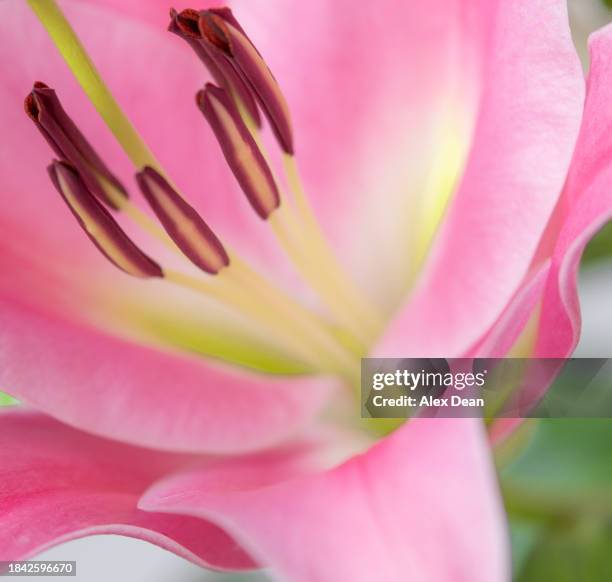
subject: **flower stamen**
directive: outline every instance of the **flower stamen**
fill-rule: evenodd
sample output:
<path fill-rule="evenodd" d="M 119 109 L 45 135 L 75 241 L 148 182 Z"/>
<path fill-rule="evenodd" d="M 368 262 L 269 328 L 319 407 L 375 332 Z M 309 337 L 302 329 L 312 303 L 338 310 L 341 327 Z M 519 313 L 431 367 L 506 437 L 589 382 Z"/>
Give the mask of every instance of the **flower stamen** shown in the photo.
<path fill-rule="evenodd" d="M 102 202 L 114 209 L 119 209 L 125 199 L 129 198 L 127 192 L 120 182 L 109 170 L 103 161 L 65 111 L 56 95 L 55 91 L 42 82 L 36 82 L 31 92 L 25 99 L 24 105 L 26 112 L 59 158 L 67 161 L 76 168 L 89 190 Z M 112 187 L 114 196 L 110 196 L 108 192 L 102 187 L 101 178 Z"/>
<path fill-rule="evenodd" d="M 269 121 L 273 131 L 282 149 L 289 154 L 294 154 L 294 147 L 289 108 L 276 80 L 262 57 L 244 31 L 229 8 L 220 8 L 201 11 L 199 19 L 199 28 L 202 36 L 219 49 L 240 74 L 248 83 L 254 95 Z"/>
<path fill-rule="evenodd" d="M 380 330 L 369 306 L 359 298 L 344 276 L 338 263 L 332 259 L 331 250 L 324 244 L 321 233 L 313 227 L 314 216 L 309 223 L 299 223 L 291 206 L 285 205 L 279 209 L 281 201 L 276 181 L 263 153 L 241 117 L 235 105 L 224 90 L 208 83 L 205 89 L 198 93 L 196 101 L 214 131 L 229 166 L 256 213 L 263 219 L 268 220 L 282 248 L 304 278 L 322 297 L 333 314 L 357 339 L 365 348 Z"/>
<path fill-rule="evenodd" d="M 114 265 L 122 271 L 137 278 L 159 278 L 204 295 L 230 307 L 254 321 L 265 326 L 268 334 L 278 338 L 280 344 L 311 365 L 348 376 L 352 367 L 352 357 L 338 346 L 330 335 L 311 316 L 307 311 L 279 295 L 260 279 L 253 289 L 253 274 L 243 267 L 234 269 L 231 276 L 217 278 L 213 281 L 205 281 L 180 272 L 162 267 L 148 256 L 131 240 L 106 209 L 88 189 L 75 168 L 65 161 L 54 161 L 48 169 L 51 180 L 84 231 L 101 253 Z M 145 171 L 146 188 L 153 191 L 152 180 L 158 180 Z M 162 196 L 158 192 L 154 195 L 158 200 Z M 280 319 L 278 313 L 284 313 Z"/>
<path fill-rule="evenodd" d="M 112 209 L 122 211 L 150 235 L 175 252 L 176 247 L 166 233 L 145 214 L 138 209 L 129 199 L 127 191 L 106 165 L 64 109 L 55 91 L 42 82 L 36 82 L 32 90 L 24 99 L 24 109 L 52 149 L 61 160 L 67 162 L 78 170 L 80 176 L 87 186 L 88 190 L 96 195 L 98 199 Z"/>
<path fill-rule="evenodd" d="M 228 55 L 232 55 L 232 42 L 230 37 L 228 28 L 223 19 L 212 10 L 201 12 L 197 23 L 202 36 L 215 46 Z"/>
<path fill-rule="evenodd" d="M 233 66 L 225 57 L 218 47 L 203 37 L 198 26 L 199 16 L 199 11 L 189 9 L 178 12 L 172 8 L 170 12 L 171 21 L 168 30 L 185 40 L 194 51 L 205 66 L 217 84 L 230 94 L 239 108 L 254 126 L 260 127 L 261 121 L 255 100 L 249 87 Z"/>
<path fill-rule="evenodd" d="M 89 238 L 103 255 L 114 265 L 127 274 L 140 278 L 160 278 L 213 299 L 237 311 L 249 319 L 265 326 L 268 335 L 277 338 L 279 344 L 293 353 L 301 360 L 317 368 L 341 374 L 348 378 L 351 374 L 353 358 L 311 313 L 285 297 L 236 257 L 232 259 L 233 268 L 229 270 L 230 259 L 224 247 L 197 213 L 158 172 L 148 167 L 138 173 L 137 180 L 145 196 L 171 238 L 165 235 L 174 249 L 178 248 L 195 264 L 210 275 L 218 275 L 223 269 L 223 276 L 215 277 L 215 281 L 204 281 L 190 275 L 162 267 L 136 246 L 89 188 L 78 171 L 68 160 L 54 161 L 49 168 L 49 174 L 54 185 Z M 115 184 L 98 175 L 95 182 L 112 200 L 116 199 Z M 128 214 L 137 218 L 145 216 L 125 198 L 118 198 L 123 201 L 121 210 L 130 210 Z M 37 101 L 30 94 L 26 99 L 26 110 L 33 116 Z M 65 117 L 84 142 L 84 137 L 64 111 Z M 47 139 L 56 153 L 63 154 L 52 139 Z M 284 314 L 282 318 L 277 317 L 280 311 Z M 102 166 L 102 159 L 95 157 Z"/>
<path fill-rule="evenodd" d="M 146 168 L 137 174 L 136 178 L 142 192 L 168 234 L 189 260 L 205 272 L 214 275 L 218 274 L 220 270 L 228 266 L 230 261 L 226 251 L 222 244 L 213 232 L 200 216 L 169 184 L 160 174 L 150 167 Z"/>
<path fill-rule="evenodd" d="M 265 221 L 280 204 L 280 198 L 277 186 L 270 169 L 233 102 L 223 90 L 209 83 L 204 90 L 198 92 L 196 99 L 198 105 L 214 132 L 229 166 L 256 213 Z"/>
<path fill-rule="evenodd" d="M 281 200 L 277 181 L 259 146 L 258 128 L 235 87 L 228 82 L 225 71 L 233 70 L 248 89 L 247 94 L 257 99 L 266 113 L 284 152 L 294 152 L 287 108 L 279 100 L 280 90 L 263 60 L 228 10 L 222 9 L 210 11 L 206 25 L 207 35 L 228 36 L 213 43 L 203 35 L 200 25 L 202 14 L 197 17 L 200 39 L 196 38 L 193 24 L 182 21 L 177 13 L 172 13 L 176 28 L 184 38 L 206 42 L 196 45 L 214 57 L 211 61 L 220 73 L 223 89 L 210 85 L 198 95 L 198 103 L 215 131 L 231 168 L 256 212 L 259 216 L 283 227 L 287 236 L 280 237 L 312 285 L 328 303 L 341 328 L 312 313 L 262 277 L 239 256 L 202 226 L 204 222 L 176 189 L 131 125 L 108 90 L 69 24 L 53 0 L 28 0 L 82 86 L 136 167 L 143 191 L 158 218 L 170 236 L 126 198 L 114 205 L 149 231 L 159 229 L 163 242 L 215 277 L 203 279 L 166 268 L 161 269 L 165 280 L 217 300 L 260 324 L 285 348 L 320 371 L 337 373 L 354 385 L 358 379 L 357 357 L 363 353 L 374 336 L 371 330 L 369 310 L 360 311 L 361 303 L 353 298 L 341 274 L 332 272 L 333 259 L 322 257 L 328 250 L 323 241 L 317 241 L 313 229 L 305 228 L 289 203 L 279 210 Z M 117 197 L 114 184 L 101 174 L 96 176 L 103 190 L 114 201 Z M 348 330 L 361 339 L 358 346 L 347 334 Z"/>
<path fill-rule="evenodd" d="M 140 278 L 163 277 L 163 272 L 160 266 L 148 256 L 144 254 L 124 232 L 111 215 L 89 190 L 84 180 L 74 167 L 64 161 L 54 161 L 48 168 L 49 175 L 54 185 L 89 238 L 105 257 L 118 268 L 128 274 Z"/>
<path fill-rule="evenodd" d="M 271 213 L 281 205 L 278 184 L 271 169 L 270 159 L 259 136 L 259 128 L 251 122 L 236 99 L 232 103 L 231 94 L 210 84 L 197 95 L 196 101 L 209 122 L 219 141 L 227 162 L 251 204 L 261 218 L 268 219 L 279 242 L 304 279 L 316 290 L 342 325 L 346 326 L 365 347 L 380 333 L 383 324 L 375 309 L 359 294 L 330 249 L 314 216 L 300 182 L 295 161 L 288 107 L 277 83 L 265 62 L 229 9 L 221 8 L 199 12 L 199 31 L 202 42 L 208 41 L 209 50 L 217 54 L 217 63 L 225 56 L 248 82 L 255 96 L 265 112 L 284 152 L 283 157 L 288 180 L 296 204 L 297 216 L 290 206 L 285 206 L 271 218 Z M 189 19 L 189 34 L 194 35 L 194 20 L 196 11 L 188 10 L 181 13 L 184 19 Z"/>
<path fill-rule="evenodd" d="M 353 368 L 353 356 L 345 350 L 313 315 L 270 285 L 236 255 L 230 259 L 224 247 L 197 213 L 178 193 L 160 173 L 148 166 L 137 174 L 137 179 L 146 198 L 170 236 L 127 199 L 116 192 L 116 182 L 108 180 L 105 175 L 92 175 L 92 180 L 101 191 L 140 226 L 153 234 L 173 250 L 188 258 L 208 274 L 217 275 L 214 282 L 201 280 L 190 275 L 161 267 L 138 248 L 92 193 L 75 167 L 67 159 L 53 163 L 49 170 L 52 181 L 91 240 L 107 259 L 121 270 L 135 277 L 144 278 L 158 277 L 216 300 L 264 326 L 268 333 L 278 338 L 278 343 L 311 365 L 349 377 Z M 29 117 L 36 117 L 39 112 L 38 102 L 31 94 L 24 100 Z M 64 120 L 85 143 L 85 138 L 62 108 Z M 61 156 L 65 152 L 43 132 L 53 150 Z M 96 162 L 102 167 L 107 168 L 96 153 Z M 36 87 L 51 91 L 46 85 L 39 83 Z M 53 91 L 54 103 L 61 107 Z M 279 310 L 285 314 L 282 318 L 278 318 Z M 80 162 L 78 155 L 71 151 Z"/>

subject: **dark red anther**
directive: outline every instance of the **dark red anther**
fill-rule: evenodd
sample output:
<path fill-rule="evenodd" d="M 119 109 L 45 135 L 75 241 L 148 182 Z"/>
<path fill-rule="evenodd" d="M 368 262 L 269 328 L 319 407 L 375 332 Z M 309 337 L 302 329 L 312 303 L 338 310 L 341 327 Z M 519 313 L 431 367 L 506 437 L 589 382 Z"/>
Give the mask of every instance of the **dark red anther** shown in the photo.
<path fill-rule="evenodd" d="M 199 92 L 196 99 L 199 107 L 211 126 L 220 144 L 227 162 L 252 206 L 257 213 L 262 219 L 266 219 L 280 204 L 279 192 L 271 171 L 262 154 L 235 106 L 224 90 L 208 83 L 203 91 Z"/>
<path fill-rule="evenodd" d="M 179 13 L 173 9 L 170 13 L 171 20 L 168 30 L 185 40 L 194 51 L 208 70 L 215 82 L 226 90 L 236 100 L 240 100 L 245 109 L 258 127 L 261 122 L 259 112 L 250 88 L 246 81 L 242 78 L 235 68 L 216 47 L 207 40 L 202 38 L 199 28 L 199 11 L 187 9 Z"/>
<path fill-rule="evenodd" d="M 89 190 L 100 200 L 113 209 L 118 209 L 120 205 L 117 202 L 128 197 L 127 191 L 112 173 L 63 108 L 54 90 L 43 83 L 36 82 L 31 92 L 26 98 L 24 103 L 25 111 L 35 124 L 58 157 L 76 168 L 79 174 Z"/>
<path fill-rule="evenodd" d="M 199 28 L 202 38 L 224 55 L 247 82 L 268 119 L 279 142 L 284 151 L 292 155 L 294 151 L 293 138 L 289 110 L 285 99 L 276 80 L 261 55 L 238 22 L 229 8 L 221 8 L 200 11 Z"/>
<path fill-rule="evenodd" d="M 121 228 L 108 211 L 88 189 L 84 181 L 75 167 L 64 161 L 54 161 L 48 168 L 49 175 L 54 185 L 68 206 L 74 216 L 91 241 L 110 262 L 126 273 L 135 277 L 142 278 L 163 277 L 163 272 L 160 266 L 140 250 Z"/>
<path fill-rule="evenodd" d="M 210 274 L 217 274 L 220 270 L 229 265 L 229 258 L 221 242 L 200 216 L 172 187 L 154 168 L 146 167 L 135 176 L 143 194 L 147 200 L 168 234 L 185 255 L 199 268 Z"/>

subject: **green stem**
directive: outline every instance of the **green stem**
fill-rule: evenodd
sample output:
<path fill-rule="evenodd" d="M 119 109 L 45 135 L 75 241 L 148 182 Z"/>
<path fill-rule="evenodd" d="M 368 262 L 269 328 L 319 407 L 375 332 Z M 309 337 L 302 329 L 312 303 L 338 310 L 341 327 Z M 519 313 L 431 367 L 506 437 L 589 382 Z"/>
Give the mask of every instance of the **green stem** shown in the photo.
<path fill-rule="evenodd" d="M 77 80 L 128 156 L 136 167 L 141 168 L 147 165 L 158 168 L 159 164 L 152 153 L 145 144 L 110 92 L 70 24 L 65 17 L 55 0 L 27 0 L 29 5 L 44 27 Z"/>

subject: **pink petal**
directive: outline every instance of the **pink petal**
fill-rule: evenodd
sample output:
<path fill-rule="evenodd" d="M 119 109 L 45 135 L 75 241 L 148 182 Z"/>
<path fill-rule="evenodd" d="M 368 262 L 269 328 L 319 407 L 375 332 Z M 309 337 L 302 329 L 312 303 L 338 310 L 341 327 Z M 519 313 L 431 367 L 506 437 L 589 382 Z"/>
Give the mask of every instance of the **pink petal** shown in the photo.
<path fill-rule="evenodd" d="M 540 331 L 535 355 L 550 357 L 564 357 L 570 354 L 576 346 L 580 331 L 580 317 L 576 281 L 577 270 L 584 246 L 590 239 L 612 216 L 612 166 L 609 161 L 612 144 L 609 129 L 612 122 L 612 92 L 610 88 L 609 64 L 612 53 L 612 27 L 606 27 L 592 36 L 589 44 L 591 61 L 583 123 L 566 188 L 559 212 L 564 220 L 553 252 L 551 272 L 543 299 Z"/>
<path fill-rule="evenodd" d="M 479 342 L 466 353 L 464 357 L 481 357 L 500 358 L 506 356 L 520 336 L 539 302 L 541 298 L 547 282 L 550 271 L 550 261 L 547 261 L 537 269 L 527 275 L 516 293 L 497 320 Z"/>
<path fill-rule="evenodd" d="M 474 354 L 500 356 L 505 354 L 537 306 L 540 310 L 534 356 L 562 358 L 571 355 L 578 341 L 580 330 L 580 314 L 577 290 L 577 273 L 581 256 L 585 246 L 591 238 L 612 216 L 612 168 L 609 157 L 612 146 L 608 129 L 612 121 L 612 110 L 608 66 L 612 52 L 612 27 L 607 27 L 593 35 L 590 40 L 591 61 L 583 123 L 566 186 L 562 196 L 540 245 L 536 260 L 541 262 L 526 280 L 500 318 L 474 350 Z M 494 424 L 492 437 L 495 441 L 505 437 L 520 421 L 503 418 Z M 544 258 L 551 253 L 552 259 Z"/>
<path fill-rule="evenodd" d="M 190 457 L 169 455 L 117 444 L 78 432 L 42 415 L 19 410 L 1 411 L 0 452 L 0 560 L 17 560 L 31 557 L 53 545 L 88 535 L 101 534 L 119 534 L 146 540 L 202 566 L 226 569 L 246 569 L 254 567 L 253 561 L 225 532 L 209 522 L 190 517 L 147 512 L 137 509 L 137 501 L 143 490 L 160 477 L 193 461 Z"/>
<path fill-rule="evenodd" d="M 564 1 L 519 3 L 499 2 L 497 10 L 497 26 L 487 45 L 483 79 L 483 90 L 472 148 L 464 176 L 432 252 L 430 262 L 414 295 L 400 313 L 378 350 L 383 355 L 441 355 L 448 357 L 463 353 L 497 319 L 524 277 L 563 185 L 578 132 L 583 98 L 583 85 L 581 69 L 571 41 Z"/>
<path fill-rule="evenodd" d="M 156 29 L 161 30 L 167 28 L 169 20 L 169 10 L 171 6 L 178 11 L 189 8 L 204 9 L 219 6 L 221 2 L 213 0 L 200 0 L 195 4 L 189 0 L 173 0 L 171 3 L 166 0 L 131 0 L 129 3 L 122 0 L 77 0 L 82 3 L 96 5 L 115 11 L 120 14 L 149 24 Z"/>
<path fill-rule="evenodd" d="M 295 434 L 318 412 L 330 394 L 330 384 L 322 380 L 251 374 L 219 365 L 208 364 L 192 357 L 169 353 L 109 336 L 86 326 L 59 320 L 5 301 L 0 301 L 0 386 L 11 395 L 77 428 L 130 443 L 162 449 L 224 453 L 250 450 L 270 446 Z"/>
<path fill-rule="evenodd" d="M 465 357 L 483 357 L 502 358 L 507 356 L 523 333 L 527 331 L 526 327 L 538 306 L 540 306 L 543 292 L 546 287 L 550 273 L 550 262 L 549 260 L 527 275 L 516 293 L 498 319 L 476 345 L 471 348 Z M 492 444 L 496 445 L 510 435 L 524 420 L 520 418 L 497 418 L 488 428 L 489 438 Z M 526 356 L 530 354 L 520 354 Z"/>
<path fill-rule="evenodd" d="M 283 578 L 295 581 L 370 580 L 405 580 L 493 582 L 509 579 L 508 548 L 494 474 L 480 423 L 470 420 L 419 420 L 410 423 L 368 451 L 329 471 L 263 487 L 234 481 L 230 491 L 221 487 L 222 475 L 217 476 L 218 484 L 204 472 L 188 472 L 154 486 L 141 500 L 139 506 L 147 510 L 203 516 L 220 524 L 240 541 L 257 560 Z"/>
<path fill-rule="evenodd" d="M 578 340 L 580 329 L 580 318 L 576 279 L 577 271 L 584 246 L 596 232 L 612 215 L 612 168 L 609 162 L 609 154 L 612 144 L 607 129 L 612 121 L 612 107 L 609 102 L 608 63 L 612 49 L 612 28 L 608 27 L 593 35 L 590 42 L 591 62 L 583 123 L 565 189 L 541 242 L 536 260 L 552 254 L 552 260 L 545 259 L 533 280 L 534 284 L 521 289 L 517 295 L 520 300 L 507 308 L 504 317 L 515 328 L 520 327 L 536 305 L 541 301 L 541 313 L 535 355 L 543 357 L 566 357 L 572 353 Z M 509 327 L 495 330 L 494 325 L 490 336 L 504 337 L 503 346 L 508 347 L 508 342 L 517 334 L 508 333 Z M 547 275 L 543 286 L 541 276 L 544 271 Z"/>

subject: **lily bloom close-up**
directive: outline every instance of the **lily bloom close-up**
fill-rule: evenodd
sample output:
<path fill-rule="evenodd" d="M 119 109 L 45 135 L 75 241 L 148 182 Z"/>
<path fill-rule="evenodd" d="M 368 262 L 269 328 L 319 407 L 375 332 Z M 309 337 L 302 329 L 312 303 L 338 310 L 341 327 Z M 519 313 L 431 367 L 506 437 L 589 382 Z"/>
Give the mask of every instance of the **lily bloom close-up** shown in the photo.
<path fill-rule="evenodd" d="M 236 571 L 260 569 L 281 580 L 500 581 L 511 579 L 509 534 L 491 451 L 518 423 L 465 418 L 421 418 L 398 422 L 360 418 L 360 359 L 366 357 L 567 357 L 575 350 L 581 328 L 575 277 L 584 245 L 612 216 L 612 83 L 608 69 L 612 54 L 612 28 L 600 29 L 590 38 L 590 68 L 586 82 L 570 33 L 565 2 L 558 0 L 386 0 L 366 5 L 345 0 L 235 0 L 232 4 L 102 0 L 12 0 L 0 3 L 1 89 L 0 196 L 0 388 L 15 401 L 0 410 L 0 560 L 28 560 L 56 544 L 99 533 L 141 538 L 206 568 Z"/>

